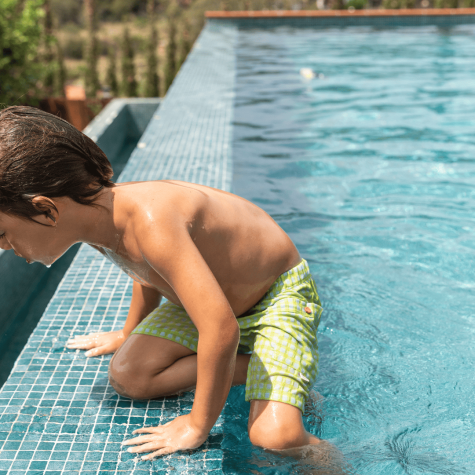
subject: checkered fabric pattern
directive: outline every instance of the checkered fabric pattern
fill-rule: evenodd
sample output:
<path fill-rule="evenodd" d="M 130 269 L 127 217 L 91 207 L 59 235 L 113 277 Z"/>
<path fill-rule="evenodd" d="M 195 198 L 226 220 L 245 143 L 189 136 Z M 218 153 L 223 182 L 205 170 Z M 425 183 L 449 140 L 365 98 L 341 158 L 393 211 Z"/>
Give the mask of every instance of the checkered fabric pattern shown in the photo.
<path fill-rule="evenodd" d="M 322 309 L 315 285 L 306 261 L 302 260 L 300 264 L 279 277 L 259 303 L 238 319 L 240 330 L 239 353 L 252 353 L 246 383 L 246 400 L 269 400 L 287 403 L 299 408 L 303 412 L 310 389 L 317 379 L 318 353 L 317 330 Z M 196 352 L 198 341 L 198 331 L 184 309 L 170 302 L 165 302 L 139 324 L 133 333 L 151 335 L 177 342 Z"/>

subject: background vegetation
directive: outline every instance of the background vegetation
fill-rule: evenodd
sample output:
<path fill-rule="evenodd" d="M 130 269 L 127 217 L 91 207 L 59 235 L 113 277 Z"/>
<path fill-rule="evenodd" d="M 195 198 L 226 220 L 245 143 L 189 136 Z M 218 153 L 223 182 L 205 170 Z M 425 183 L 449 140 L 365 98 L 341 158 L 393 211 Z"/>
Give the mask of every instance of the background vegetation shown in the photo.
<path fill-rule="evenodd" d="M 475 7 L 475 0 L 181 0 L 0 0 L 0 103 L 8 105 L 16 103 L 34 103 L 40 98 L 64 95 L 64 84 L 72 84 L 84 87 L 89 97 L 126 96 L 151 96 L 164 95 L 204 24 L 204 13 L 208 10 L 314 9 L 319 8 L 360 8 Z"/>

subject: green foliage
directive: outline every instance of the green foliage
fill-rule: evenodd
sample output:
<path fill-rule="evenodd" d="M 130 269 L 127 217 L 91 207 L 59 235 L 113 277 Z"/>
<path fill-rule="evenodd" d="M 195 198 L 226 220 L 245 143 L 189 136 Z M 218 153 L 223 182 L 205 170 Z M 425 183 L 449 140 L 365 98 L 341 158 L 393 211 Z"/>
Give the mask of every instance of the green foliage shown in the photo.
<path fill-rule="evenodd" d="M 53 20 L 49 0 L 44 0 L 43 9 L 44 7 L 44 16 L 43 45 L 43 50 L 42 59 L 44 66 L 43 89 L 47 95 L 51 95 L 53 87 L 55 73 L 57 66 L 55 59 L 54 49 L 56 42 L 56 40 L 53 35 Z"/>
<path fill-rule="evenodd" d="M 352 7 L 357 10 L 362 9 L 364 9 L 367 4 L 367 0 L 349 0 L 346 5 L 346 8 L 348 8 Z"/>
<path fill-rule="evenodd" d="M 117 78 L 116 54 L 114 48 L 110 46 L 108 56 L 108 65 L 106 75 L 106 83 L 110 88 L 112 96 L 117 97 L 119 94 L 119 86 Z"/>
<path fill-rule="evenodd" d="M 18 0 L 1 0 L 0 29 L 0 49 L 3 53 L 0 59 L 0 103 L 10 105 L 34 101 L 42 78 L 42 65 L 36 60 L 37 52 L 42 36 L 44 11 L 42 7 L 42 0 L 24 0 L 22 10 Z"/>
<path fill-rule="evenodd" d="M 190 50 L 191 50 L 192 44 L 190 36 L 190 27 L 188 22 L 185 18 L 182 23 L 180 38 L 179 51 L 179 57 L 177 67 L 178 71 L 185 60 Z"/>
<path fill-rule="evenodd" d="M 84 43 L 83 39 L 79 36 L 70 36 L 68 35 L 63 42 L 63 53 L 65 57 L 78 60 L 83 59 L 84 55 Z"/>
<path fill-rule="evenodd" d="M 137 97 L 137 82 L 135 76 L 135 67 L 134 60 L 135 52 L 131 41 L 128 27 L 125 27 L 123 32 L 122 47 L 122 61 L 121 65 L 122 75 L 122 85 L 121 83 L 122 94 L 126 97 Z"/>
<path fill-rule="evenodd" d="M 415 0 L 383 0 L 382 4 L 383 8 L 390 9 L 401 9 L 414 8 L 415 6 Z"/>
<path fill-rule="evenodd" d="M 96 35 L 96 21 L 95 0 L 84 0 L 85 10 L 85 17 L 87 25 L 87 33 L 88 33 L 85 45 L 86 73 L 85 76 L 85 91 L 87 97 L 95 97 L 97 92 L 100 87 L 97 68 L 98 52 L 98 43 Z"/>
<path fill-rule="evenodd" d="M 69 23 L 74 24 L 82 24 L 82 5 L 83 1 L 73 0 L 51 0 L 51 7 L 59 24 L 60 25 L 64 25 Z"/>
<path fill-rule="evenodd" d="M 55 96 L 65 96 L 65 87 L 67 76 L 62 49 L 59 43 L 60 42 L 56 42 L 56 58 L 57 66 L 56 71 L 54 76 L 53 87 L 53 92 Z"/>
<path fill-rule="evenodd" d="M 465 8 L 474 8 L 475 6 L 475 0 L 462 0 L 462 7 Z"/>
<path fill-rule="evenodd" d="M 41 60 L 43 64 L 43 77 L 42 92 L 43 96 L 64 96 L 64 89 L 66 78 L 66 72 L 62 50 L 56 38 L 53 33 L 53 18 L 50 0 L 45 0 L 43 5 L 44 11 L 43 49 L 42 49 Z"/>
<path fill-rule="evenodd" d="M 144 93 L 145 97 L 159 97 L 159 87 L 158 64 L 158 57 L 156 52 L 158 44 L 158 34 L 153 21 L 150 26 L 150 33 L 146 51 L 146 71 Z"/>
<path fill-rule="evenodd" d="M 131 14 L 140 14 L 145 12 L 145 2 L 142 0 L 97 0 L 98 16 L 101 20 L 108 21 L 121 21 L 125 15 Z"/>
<path fill-rule="evenodd" d="M 435 0 L 434 5 L 435 8 L 457 8 L 458 6 L 458 0 Z"/>
<path fill-rule="evenodd" d="M 331 3 L 331 9 L 335 10 L 339 10 L 344 9 L 346 5 L 345 4 L 343 0 L 333 0 Z"/>
<path fill-rule="evenodd" d="M 165 82 L 165 88 L 167 91 L 172 83 L 177 71 L 176 64 L 177 47 L 176 40 L 176 27 L 174 18 L 169 18 L 168 37 L 168 42 L 166 50 Z"/>

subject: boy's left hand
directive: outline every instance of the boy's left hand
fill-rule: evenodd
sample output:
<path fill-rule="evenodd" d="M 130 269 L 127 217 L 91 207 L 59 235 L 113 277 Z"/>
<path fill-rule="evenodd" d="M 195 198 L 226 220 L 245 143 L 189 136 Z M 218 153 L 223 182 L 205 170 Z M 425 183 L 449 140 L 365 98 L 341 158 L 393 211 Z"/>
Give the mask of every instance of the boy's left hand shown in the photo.
<path fill-rule="evenodd" d="M 138 445 L 127 450 L 132 453 L 152 452 L 153 453 L 140 457 L 144 460 L 150 460 L 156 457 L 172 453 L 177 451 L 193 449 L 198 447 L 204 443 L 209 433 L 204 433 L 197 428 L 193 427 L 190 415 L 186 414 L 178 417 L 172 421 L 160 426 L 143 428 L 134 431 L 133 434 L 147 434 L 123 442 L 123 445 Z"/>
<path fill-rule="evenodd" d="M 126 337 L 123 330 L 117 331 L 93 333 L 86 335 L 77 336 L 67 341 L 66 346 L 69 349 L 76 349 L 89 350 L 84 354 L 88 357 L 98 356 L 115 352 L 122 344 L 125 341 Z"/>

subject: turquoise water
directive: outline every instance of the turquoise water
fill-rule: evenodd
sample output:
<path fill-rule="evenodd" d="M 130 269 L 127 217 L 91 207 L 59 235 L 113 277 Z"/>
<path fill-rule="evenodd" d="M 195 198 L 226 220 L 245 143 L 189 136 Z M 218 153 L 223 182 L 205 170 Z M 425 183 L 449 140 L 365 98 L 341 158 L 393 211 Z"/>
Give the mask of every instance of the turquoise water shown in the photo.
<path fill-rule="evenodd" d="M 315 389 L 324 396 L 322 407 L 307 414 L 305 422 L 312 432 L 336 445 L 359 474 L 475 474 L 475 265 L 475 28 L 448 29 L 424 28 L 382 31 L 359 29 L 315 31 L 289 28 L 240 32 L 233 150 L 234 166 L 233 191 L 264 207 L 289 234 L 311 266 L 325 308 L 320 329 L 320 373 Z M 258 473 L 280 473 L 262 463 L 243 457 L 241 463 Z M 299 74 L 300 68 L 311 68 L 318 76 L 308 81 Z"/>

